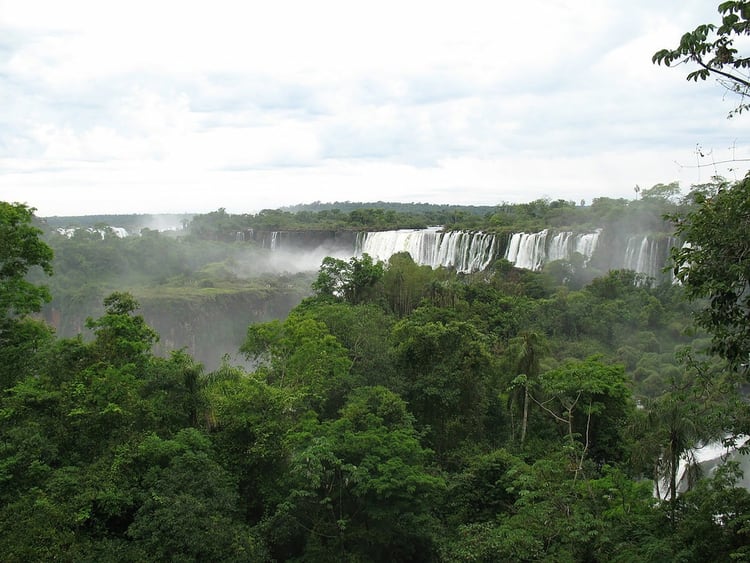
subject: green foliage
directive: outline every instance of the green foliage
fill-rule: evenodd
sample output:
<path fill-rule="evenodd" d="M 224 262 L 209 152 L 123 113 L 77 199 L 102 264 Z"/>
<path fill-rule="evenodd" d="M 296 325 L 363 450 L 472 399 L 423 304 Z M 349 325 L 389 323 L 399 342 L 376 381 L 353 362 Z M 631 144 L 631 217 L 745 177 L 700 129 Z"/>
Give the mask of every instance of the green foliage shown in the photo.
<path fill-rule="evenodd" d="M 748 314 L 750 306 L 750 295 L 747 290 L 750 282 L 750 259 L 748 255 L 750 243 L 750 176 L 725 189 L 721 188 L 714 194 L 696 194 L 697 207 L 683 214 L 673 216 L 677 234 L 686 242 L 680 249 L 675 248 L 672 254 L 676 276 L 684 286 L 688 297 L 692 299 L 708 298 L 708 305 L 696 315 L 697 323 L 711 333 L 713 350 L 736 367 L 750 358 L 750 325 Z"/>
<path fill-rule="evenodd" d="M 516 434 L 514 420 L 518 415 L 518 411 L 522 410 L 519 441 L 522 446 L 525 441 L 528 426 L 529 410 L 533 396 L 537 391 L 539 381 L 541 356 L 548 351 L 548 347 L 542 336 L 534 332 L 523 332 L 510 341 L 508 353 L 511 372 L 514 377 L 509 385 L 509 396 L 508 400 L 514 435 Z"/>
<path fill-rule="evenodd" d="M 0 397 L 3 392 L 25 377 L 34 374 L 37 368 L 40 354 L 53 341 L 53 334 L 49 327 L 43 323 L 32 319 L 25 318 L 21 319 L 10 319 L 0 320 Z"/>
<path fill-rule="evenodd" d="M 375 294 L 376 288 L 383 277 L 384 269 L 382 263 L 373 261 L 367 253 L 360 258 L 353 257 L 348 262 L 330 257 L 324 258 L 319 271 L 317 279 L 313 282 L 312 287 L 316 294 L 320 297 L 332 299 L 342 299 L 353 304 L 364 303 Z"/>
<path fill-rule="evenodd" d="M 88 319 L 85 325 L 95 333 L 94 350 L 100 360 L 115 365 L 119 366 L 131 363 L 140 367 L 146 359 L 148 353 L 153 345 L 158 339 L 158 334 L 146 324 L 142 316 L 133 314 L 140 306 L 130 293 L 122 293 L 116 292 L 105 298 L 104 302 L 105 310 L 105 315 L 98 319 Z"/>
<path fill-rule="evenodd" d="M 260 371 L 269 383 L 296 392 L 303 408 L 311 408 L 326 416 L 333 416 L 341 405 L 353 382 L 349 375 L 352 364 L 347 351 L 335 337 L 331 335 L 324 324 L 311 318 L 291 315 L 285 322 L 275 321 L 249 326 L 246 340 L 240 349 L 248 359 L 261 363 Z"/>
<path fill-rule="evenodd" d="M 446 500 L 450 522 L 458 526 L 483 522 L 491 522 L 502 516 L 512 513 L 519 498 L 516 484 L 522 474 L 528 473 L 528 468 L 524 462 L 503 448 L 485 453 L 478 454 L 463 460 L 463 466 L 452 475 L 448 485 Z"/>
<path fill-rule="evenodd" d="M 264 306 L 297 278 L 245 280 L 242 260 L 263 256 L 251 242 L 218 242 L 256 221 L 267 228 L 342 222 L 363 229 L 401 220 L 397 210 L 353 208 L 345 212 L 322 208 L 291 213 L 267 210 L 255 216 L 232 216 L 221 210 L 195 222 L 193 236 L 177 240 L 151 231 L 131 240 L 80 233 L 69 239 L 52 235 L 64 273 L 57 285 L 85 311 L 89 300 L 108 294 L 100 317 L 88 322 L 94 338 L 56 339 L 39 321 L 10 317 L 0 338 L 0 372 L 5 390 L 0 397 L 0 553 L 8 561 L 651 561 L 747 558 L 747 492 L 737 488 L 732 466 L 678 494 L 663 502 L 654 497 L 695 444 L 748 428 L 748 410 L 736 388 L 744 373 L 695 351 L 673 358 L 678 347 L 709 341 L 703 333 L 685 331 L 691 308 L 682 301 L 687 285 L 653 285 L 629 272 L 609 272 L 589 281 L 579 274 L 580 263 L 562 264 L 545 272 L 524 272 L 499 259 L 490 270 L 469 275 L 420 267 L 405 253 L 379 265 L 366 256 L 348 261 L 326 259 L 317 277 L 315 292 L 283 320 L 250 323 L 241 349 L 253 372 L 224 361 L 208 372 L 185 350 L 155 357 L 156 332 L 138 313 L 138 300 L 155 310 L 180 309 L 180 324 L 196 323 L 203 303 L 211 303 L 213 335 L 229 329 L 247 303 L 236 295 L 252 291 Z M 645 228 L 668 231 L 660 214 L 677 210 L 678 185 L 657 185 L 641 192 L 639 201 L 598 199 L 589 207 L 547 200 L 486 210 L 430 209 L 454 226 L 492 224 L 498 233 L 524 226 L 599 225 L 604 217 L 624 225 L 643 212 Z M 705 200 L 720 201 L 730 186 L 696 188 L 684 201 L 686 218 L 700 212 Z M 735 194 L 714 222 L 734 225 L 744 196 Z M 128 268 L 135 270 L 135 294 L 111 287 Z M 713 247 L 717 255 L 737 242 L 729 237 Z"/>
<path fill-rule="evenodd" d="M 436 523 L 431 513 L 433 505 L 444 486 L 443 480 L 428 471 L 430 452 L 421 446 L 403 401 L 396 395 L 381 387 L 363 387 L 353 394 L 336 421 L 320 423 L 314 420 L 307 421 L 300 432 L 290 436 L 294 452 L 289 473 L 289 495 L 271 522 L 278 534 L 298 534 L 296 542 L 305 553 L 289 552 L 275 554 L 283 559 L 301 555 L 305 561 L 392 561 L 430 560 L 433 547 L 432 531 Z M 286 538 L 286 545 L 295 544 Z"/>
<path fill-rule="evenodd" d="M 126 533 L 138 547 L 157 560 L 202 561 L 255 561 L 262 553 L 259 543 L 236 518 L 237 495 L 231 475 L 214 460 L 209 439 L 196 429 L 184 429 L 172 440 L 163 440 L 153 435 L 147 436 L 134 448 L 122 451 L 115 461 L 116 475 L 135 485 L 132 500 L 137 508 Z"/>
<path fill-rule="evenodd" d="M 428 444 L 441 455 L 458 446 L 461 442 L 481 439 L 488 430 L 486 426 L 489 404 L 489 391 L 494 369 L 494 362 L 487 348 L 485 339 L 473 326 L 466 322 L 433 320 L 422 321 L 405 319 L 394 326 L 392 338 L 395 344 L 395 362 L 402 375 L 402 382 L 398 390 L 408 402 L 420 425 L 427 432 Z"/>
<path fill-rule="evenodd" d="M 450 297 L 451 289 L 445 281 L 437 279 L 431 268 L 417 265 L 408 253 L 397 253 L 390 257 L 383 278 L 383 294 L 389 310 L 399 316 L 407 315 L 417 308 L 422 299 L 428 298 L 433 302 L 440 304 Z"/>
<path fill-rule="evenodd" d="M 546 398 L 543 408 L 558 422 L 562 424 L 571 443 L 577 442 L 582 449 L 578 463 L 578 469 L 582 469 L 583 460 L 588 456 L 599 464 L 620 462 L 624 456 L 623 448 L 626 442 L 623 430 L 633 408 L 630 391 L 622 366 L 603 363 L 600 357 L 591 357 L 583 361 L 570 361 L 561 367 L 543 374 L 541 380 Z"/>
<path fill-rule="evenodd" d="M 220 370 L 209 375 L 206 390 L 208 409 L 206 417 L 212 441 L 215 446 L 218 460 L 237 478 L 240 504 L 246 521 L 254 525 L 270 514 L 278 503 L 284 501 L 285 489 L 280 485 L 287 469 L 289 452 L 285 442 L 286 436 L 292 425 L 295 400 L 294 396 L 287 391 L 270 386 L 256 377 L 248 376 L 236 368 L 225 365 Z"/>
<path fill-rule="evenodd" d="M 677 64 L 694 63 L 699 68 L 688 73 L 687 81 L 705 80 L 710 76 L 715 76 L 724 87 L 740 96 L 741 103 L 730 113 L 730 117 L 747 109 L 749 105 L 743 101 L 750 92 L 750 82 L 747 77 L 746 69 L 750 68 L 750 57 L 741 55 L 735 45 L 735 40 L 750 34 L 750 2 L 742 1 L 725 1 L 718 5 L 718 11 L 722 16 L 721 25 L 709 24 L 699 25 L 693 32 L 684 33 L 677 48 L 660 50 L 653 55 L 652 62 L 669 66 Z"/>
<path fill-rule="evenodd" d="M 372 304 L 351 305 L 344 302 L 322 302 L 318 299 L 311 299 L 300 305 L 295 312 L 324 323 L 330 332 L 347 350 L 352 363 L 351 374 L 357 383 L 369 386 L 384 385 L 391 385 L 394 374 L 394 369 L 390 344 L 390 335 L 392 326 L 395 320 L 379 306 Z"/>
<path fill-rule="evenodd" d="M 12 204 L 0 201 L 0 321 L 12 316 L 23 315 L 40 310 L 43 303 L 49 301 L 51 297 L 46 287 L 33 284 L 26 279 L 30 271 L 35 268 L 40 268 L 48 275 L 52 274 L 52 263 L 53 253 L 51 248 L 40 239 L 42 231 L 32 225 L 34 209 L 22 204 Z"/>

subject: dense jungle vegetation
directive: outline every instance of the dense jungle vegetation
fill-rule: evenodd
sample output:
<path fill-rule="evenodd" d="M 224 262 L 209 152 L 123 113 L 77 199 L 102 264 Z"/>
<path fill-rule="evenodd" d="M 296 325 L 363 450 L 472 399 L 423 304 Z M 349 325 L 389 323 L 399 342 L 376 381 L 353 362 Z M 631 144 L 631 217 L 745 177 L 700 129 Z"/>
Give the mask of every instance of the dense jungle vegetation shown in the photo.
<path fill-rule="evenodd" d="M 675 262 L 693 264 L 682 285 L 637 283 L 633 271 L 612 271 L 590 282 L 556 275 L 562 264 L 544 272 L 519 271 L 501 259 L 485 272 L 468 275 L 416 265 L 408 254 L 394 255 L 386 265 L 362 258 L 324 260 L 309 283 L 308 296 L 284 318 L 250 324 L 241 347 L 245 368 L 230 360 L 209 371 L 184 350 L 156 356 L 157 333 L 140 315 L 138 299 L 116 286 L 126 271 L 142 291 L 211 292 L 249 286 L 269 293 L 302 280 L 289 278 L 270 288 L 243 278 L 227 266 L 247 245 L 151 232 L 125 239 L 93 233 L 56 238 L 37 228 L 28 206 L 4 203 L 0 206 L 2 350 L 0 357 L 0 550 L 7 561 L 266 561 L 694 561 L 747 559 L 749 492 L 735 485 L 739 467 L 731 463 L 684 492 L 677 467 L 695 445 L 712 440 L 734 441 L 747 432 L 748 412 L 740 387 L 746 380 L 746 287 L 750 266 L 746 257 L 750 181 L 697 187 L 679 206 L 662 193 L 659 205 L 671 207 L 680 237 L 702 244 L 676 251 Z M 103 295 L 101 311 L 87 320 L 80 336 L 61 338 L 33 313 L 53 297 L 48 289 Z M 728 272 L 725 257 L 737 256 L 737 267 Z"/>

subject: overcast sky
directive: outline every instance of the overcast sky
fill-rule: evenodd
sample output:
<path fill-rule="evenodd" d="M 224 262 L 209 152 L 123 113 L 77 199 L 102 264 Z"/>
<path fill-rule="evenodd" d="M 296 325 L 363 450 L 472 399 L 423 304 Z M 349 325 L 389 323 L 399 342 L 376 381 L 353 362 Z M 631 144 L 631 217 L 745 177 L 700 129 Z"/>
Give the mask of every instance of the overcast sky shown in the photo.
<path fill-rule="evenodd" d="M 499 0 L 442 2 L 438 0 L 158 1 L 0 0 L 0 200 L 27 202 L 43 216 L 105 213 L 208 212 L 222 207 L 234 214 L 312 201 L 393 201 L 491 205 L 543 198 L 589 201 L 598 196 L 634 198 L 634 187 L 679 181 L 684 190 L 719 173 L 731 179 L 742 176 L 748 166 L 711 163 L 750 156 L 750 116 L 725 117 L 737 102 L 712 80 L 697 84 L 685 82 L 686 67 L 667 69 L 651 64 L 651 55 L 660 48 L 676 46 L 682 33 L 702 23 L 718 21 L 717 0 L 542 0 L 532 3 Z"/>

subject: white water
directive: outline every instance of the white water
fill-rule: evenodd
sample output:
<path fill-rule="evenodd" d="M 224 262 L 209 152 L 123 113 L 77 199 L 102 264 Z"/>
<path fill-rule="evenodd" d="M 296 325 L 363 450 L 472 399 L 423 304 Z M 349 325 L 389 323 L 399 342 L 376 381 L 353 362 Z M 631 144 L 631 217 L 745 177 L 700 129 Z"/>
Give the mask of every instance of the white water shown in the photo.
<path fill-rule="evenodd" d="M 401 252 L 408 252 L 416 263 L 434 268 L 443 267 L 455 268 L 458 272 L 469 273 L 485 269 L 496 256 L 496 236 L 484 233 L 452 232 L 442 232 L 438 227 L 428 229 L 384 231 L 360 233 L 355 250 L 357 257 L 366 253 L 376 260 L 388 261 L 392 255 Z"/>
<path fill-rule="evenodd" d="M 628 238 L 623 268 L 632 270 L 638 273 L 644 274 L 652 278 L 659 279 L 662 275 L 662 271 L 667 261 L 669 249 L 676 243 L 675 239 L 671 237 L 665 240 L 661 240 L 661 245 L 659 240 L 647 235 L 641 235 L 639 236 L 632 236 Z"/>
<path fill-rule="evenodd" d="M 700 477 L 712 477 L 718 468 L 728 461 L 738 462 L 744 476 L 735 483 L 735 486 L 750 489 L 750 455 L 741 453 L 737 448 L 727 448 L 719 441 L 717 441 L 693 448 L 680 458 L 677 476 L 677 484 L 676 488 L 678 493 L 683 493 L 691 488 L 691 478 L 688 470 L 690 465 L 698 466 L 700 470 Z M 654 492 L 656 496 L 657 490 L 662 500 L 669 497 L 669 488 L 668 479 L 659 481 L 659 487 Z M 747 441 L 747 436 L 738 436 L 738 444 Z"/>
<path fill-rule="evenodd" d="M 549 238 L 549 230 L 545 230 L 535 233 L 516 233 L 512 235 L 506 253 L 505 258 L 519 268 L 538 271 L 548 262 L 556 260 L 570 260 L 575 252 L 582 254 L 586 262 L 590 259 L 597 246 L 600 230 L 584 234 L 575 234 L 569 231 L 558 232 Z"/>
<path fill-rule="evenodd" d="M 411 229 L 358 233 L 353 254 L 360 257 L 365 252 L 376 260 L 387 262 L 393 254 L 407 251 L 416 263 L 434 268 L 442 267 L 453 268 L 462 273 L 476 272 L 487 268 L 498 255 L 500 249 L 498 239 L 495 235 L 479 232 L 445 232 L 439 227 L 424 229 Z M 504 257 L 516 267 L 536 271 L 541 270 L 546 263 L 557 260 L 572 260 L 574 253 L 582 254 L 585 265 L 590 261 L 599 244 L 601 229 L 586 233 L 575 233 L 571 231 L 553 232 L 547 229 L 534 233 L 515 233 L 510 238 Z M 666 262 L 668 249 L 675 241 L 643 235 L 628 237 L 623 255 L 609 257 L 612 269 L 628 269 L 658 279 Z M 272 232 L 267 242 L 271 250 L 278 251 L 283 246 L 279 232 Z"/>
<path fill-rule="evenodd" d="M 78 230 L 84 230 L 89 233 L 98 234 L 103 240 L 108 232 L 110 232 L 119 238 L 124 238 L 130 235 L 127 230 L 121 227 L 114 227 L 108 226 L 102 229 L 90 227 L 84 229 L 79 227 L 63 228 L 57 228 L 56 230 L 59 234 L 68 238 L 72 238 Z"/>

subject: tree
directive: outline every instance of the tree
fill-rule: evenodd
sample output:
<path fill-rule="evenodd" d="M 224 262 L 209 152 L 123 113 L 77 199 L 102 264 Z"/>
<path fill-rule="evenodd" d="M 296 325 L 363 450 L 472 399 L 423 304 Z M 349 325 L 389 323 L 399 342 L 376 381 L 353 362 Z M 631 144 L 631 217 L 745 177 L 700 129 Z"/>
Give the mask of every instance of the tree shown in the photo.
<path fill-rule="evenodd" d="M 270 384 L 297 392 L 303 406 L 314 410 L 323 416 L 334 416 L 352 385 L 350 374 L 352 363 L 346 350 L 336 338 L 330 334 L 325 324 L 312 318 L 291 314 L 285 322 L 273 321 L 248 326 L 246 339 L 240 349 L 248 359 L 260 363 L 258 371 Z"/>
<path fill-rule="evenodd" d="M 253 376 L 225 364 L 216 372 L 209 375 L 206 393 L 210 408 L 208 422 L 217 460 L 237 478 L 237 486 L 240 496 L 239 502 L 248 523 L 255 524 L 274 510 L 276 505 L 284 499 L 285 492 L 279 482 L 285 473 L 289 453 L 284 443 L 284 437 L 291 425 L 294 414 L 294 395 L 287 390 L 276 388 Z"/>
<path fill-rule="evenodd" d="M 688 297 L 693 300 L 708 298 L 708 305 L 696 315 L 696 323 L 712 334 L 712 348 L 714 352 L 725 358 L 736 368 L 747 362 L 750 355 L 750 175 L 733 186 L 719 189 L 713 193 L 698 192 L 692 195 L 698 206 L 684 213 L 672 216 L 677 236 L 683 240 L 682 246 L 671 250 L 675 277 L 682 283 Z"/>
<path fill-rule="evenodd" d="M 511 341 L 510 353 L 512 357 L 515 378 L 513 379 L 511 393 L 509 398 L 511 414 L 515 403 L 522 401 L 523 408 L 521 425 L 520 444 L 524 444 L 526 436 L 531 395 L 533 391 L 532 387 L 538 384 L 538 379 L 540 372 L 540 358 L 548 349 L 547 345 L 538 333 L 524 331 L 516 338 Z"/>
<path fill-rule="evenodd" d="M 324 323 L 332 335 L 348 350 L 352 365 L 351 372 L 359 384 L 372 385 L 388 385 L 393 371 L 390 343 L 390 333 L 394 320 L 382 308 L 372 304 L 351 305 L 345 302 L 335 303 L 325 303 L 310 298 L 295 310 Z"/>
<path fill-rule="evenodd" d="M 408 252 L 401 252 L 391 256 L 383 278 L 383 284 L 385 300 L 391 311 L 402 317 L 412 312 L 418 305 L 421 299 L 426 296 L 428 287 L 433 295 L 440 289 L 441 285 L 434 276 L 432 269 L 428 266 L 420 266 L 416 264 Z"/>
<path fill-rule="evenodd" d="M 543 404 L 535 400 L 538 406 L 563 425 L 568 444 L 577 445 L 575 475 L 581 473 L 586 458 L 592 458 L 599 464 L 616 462 L 621 460 L 624 440 L 622 429 L 632 407 L 630 392 L 622 366 L 605 364 L 600 357 L 593 356 L 581 361 L 568 361 L 561 367 L 543 374 L 540 379 L 546 398 Z"/>
<path fill-rule="evenodd" d="M 641 200 L 652 200 L 657 202 L 672 201 L 678 197 L 680 193 L 680 187 L 678 182 L 672 182 L 668 184 L 659 183 L 648 189 L 641 190 Z"/>
<path fill-rule="evenodd" d="M 132 520 L 127 528 L 126 536 L 155 560 L 190 561 L 257 561 L 262 559 L 262 546 L 243 523 L 238 506 L 238 498 L 234 477 L 217 462 L 209 438 L 196 429 L 188 428 L 180 431 L 173 440 L 164 440 L 153 434 L 147 435 L 138 443 L 121 447 L 113 464 L 112 474 L 119 487 L 119 499 L 131 501 L 126 513 L 132 513 Z"/>
<path fill-rule="evenodd" d="M 366 253 L 360 258 L 353 257 L 347 262 L 343 260 L 330 257 L 324 258 L 317 277 L 313 283 L 312 288 L 318 296 L 322 297 L 342 299 L 353 304 L 363 303 L 373 296 L 376 287 L 383 277 L 384 269 L 382 262 L 374 262 L 372 258 Z"/>
<path fill-rule="evenodd" d="M 695 63 L 699 68 L 688 73 L 687 81 L 705 80 L 710 76 L 716 76 L 719 83 L 732 92 L 740 96 L 740 102 L 736 108 L 729 113 L 730 117 L 750 108 L 750 104 L 745 101 L 750 93 L 750 78 L 747 71 L 750 67 L 750 57 L 741 56 L 734 43 L 736 39 L 750 34 L 750 1 L 728 1 L 720 3 L 717 10 L 722 16 L 721 25 L 707 24 L 699 25 L 695 30 L 684 34 L 676 48 L 659 50 L 651 57 L 654 63 L 667 65 Z"/>
<path fill-rule="evenodd" d="M 433 529 L 437 526 L 432 512 L 438 496 L 445 487 L 444 481 L 430 470 L 431 452 L 420 445 L 419 435 L 403 400 L 383 387 L 361 387 L 352 394 L 336 420 L 321 423 L 311 417 L 304 421 L 300 431 L 290 435 L 291 454 L 287 496 L 269 523 L 278 542 L 273 553 L 276 560 L 289 560 L 296 556 L 305 561 L 434 561 Z"/>
<path fill-rule="evenodd" d="M 491 386 L 496 367 L 487 346 L 487 339 L 469 322 L 436 319 L 429 307 L 418 310 L 423 318 L 416 314 L 395 324 L 392 334 L 394 345 L 394 361 L 401 377 L 398 388 L 417 420 L 418 427 L 425 430 L 427 442 L 441 457 L 449 451 L 457 448 L 465 441 L 475 443 L 487 435 L 487 418 L 491 400 Z"/>
<path fill-rule="evenodd" d="M 22 204 L 12 204 L 0 201 L 0 318 L 4 319 L 9 316 L 22 315 L 40 310 L 42 304 L 49 301 L 51 297 L 46 287 L 34 285 L 25 278 L 34 267 L 39 267 L 48 275 L 52 274 L 52 249 L 39 238 L 41 231 L 31 224 L 35 209 Z"/>
<path fill-rule="evenodd" d="M 147 358 L 153 344 L 158 341 L 158 334 L 148 326 L 142 316 L 133 314 L 139 309 L 139 304 L 130 293 L 122 292 L 115 292 L 104 299 L 105 315 L 98 319 L 88 319 L 86 324 L 87 328 L 92 329 L 96 336 L 94 343 L 94 348 L 100 360 L 118 366 L 133 363 L 140 366 Z"/>
<path fill-rule="evenodd" d="M 30 371 L 38 351 L 44 343 L 51 339 L 51 331 L 44 323 L 23 317 L 30 313 L 38 312 L 44 303 L 51 300 L 50 292 L 46 286 L 36 284 L 29 280 L 29 274 L 36 274 L 40 271 L 47 275 L 52 275 L 53 250 L 39 237 L 43 232 L 32 224 L 34 209 L 22 204 L 0 203 L 0 393 L 14 384 Z"/>

